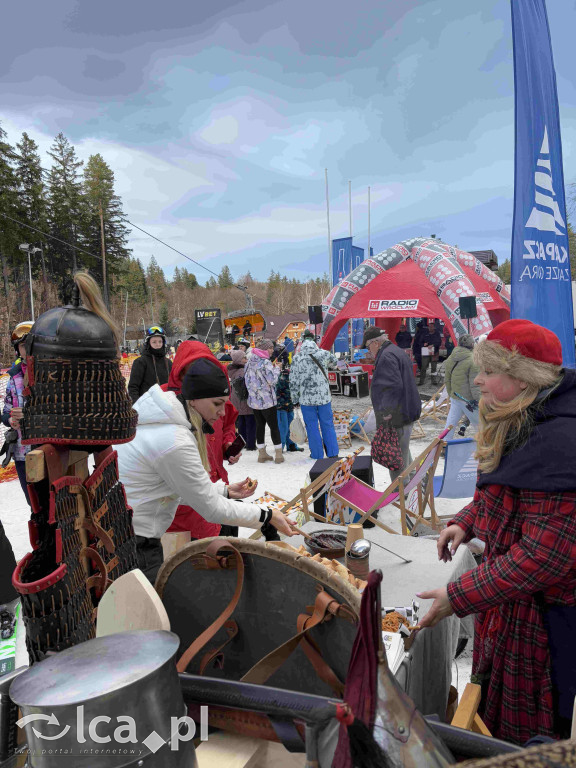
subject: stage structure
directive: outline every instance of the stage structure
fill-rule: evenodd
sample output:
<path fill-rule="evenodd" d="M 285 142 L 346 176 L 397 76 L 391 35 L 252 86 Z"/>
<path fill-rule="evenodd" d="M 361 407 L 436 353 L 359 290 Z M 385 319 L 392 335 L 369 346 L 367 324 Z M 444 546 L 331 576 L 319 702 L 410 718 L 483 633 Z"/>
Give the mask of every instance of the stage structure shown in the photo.
<path fill-rule="evenodd" d="M 478 316 L 470 321 L 470 332 L 477 338 L 510 317 L 510 290 L 498 276 L 472 255 L 435 239 L 415 238 L 398 244 L 364 261 L 335 286 L 323 303 L 324 320 L 320 347 L 330 349 L 343 324 L 354 318 L 374 318 L 377 326 L 385 328 L 393 341 L 403 317 L 440 318 L 446 323 L 454 341 L 468 331 L 468 322 L 460 318 L 459 297 L 476 296 Z"/>

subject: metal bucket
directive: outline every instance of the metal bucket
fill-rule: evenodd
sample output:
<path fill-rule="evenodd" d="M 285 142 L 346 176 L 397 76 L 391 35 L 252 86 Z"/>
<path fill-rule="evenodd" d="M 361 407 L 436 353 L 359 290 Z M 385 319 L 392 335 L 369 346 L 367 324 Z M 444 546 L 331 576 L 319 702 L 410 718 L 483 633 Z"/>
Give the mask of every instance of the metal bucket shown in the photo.
<path fill-rule="evenodd" d="M 193 727 L 191 722 L 177 723 L 186 713 L 175 664 L 179 640 L 174 633 L 162 631 L 133 631 L 93 639 L 45 659 L 16 678 L 10 687 L 10 697 L 21 709 L 29 750 L 28 765 L 32 768 L 55 768 L 85 766 L 92 768 L 127 768 L 132 766 L 156 768 L 193 768 L 197 765 L 193 743 Z"/>

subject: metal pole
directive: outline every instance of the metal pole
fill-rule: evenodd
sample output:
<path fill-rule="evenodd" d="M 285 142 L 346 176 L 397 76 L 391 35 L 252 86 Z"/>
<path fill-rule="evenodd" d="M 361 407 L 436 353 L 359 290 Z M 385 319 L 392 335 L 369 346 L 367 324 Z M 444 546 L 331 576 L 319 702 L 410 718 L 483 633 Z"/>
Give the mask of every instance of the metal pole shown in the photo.
<path fill-rule="evenodd" d="M 333 276 L 332 253 L 332 247 L 330 230 L 329 207 L 328 177 L 327 167 L 325 170 L 325 178 L 326 200 L 327 222 L 328 249 L 329 271 L 329 281 L 330 289 L 333 285 Z"/>
<path fill-rule="evenodd" d="M 123 346 L 126 347 L 126 333 L 127 319 L 128 299 L 128 292 L 126 292 L 126 299 L 125 312 L 124 333 L 123 342 Z"/>
<path fill-rule="evenodd" d="M 370 216 L 370 210 L 371 206 L 370 199 L 370 186 L 368 186 L 368 253 L 367 255 L 369 259 L 371 255 L 371 237 Z"/>
<path fill-rule="evenodd" d="M 31 261 L 32 245 L 28 249 L 29 274 L 30 298 L 31 312 L 32 316 L 32 320 L 34 323 L 35 319 L 34 305 L 33 292 L 32 278 L 31 267 Z"/>
<path fill-rule="evenodd" d="M 350 230 L 350 237 L 352 238 L 353 234 L 352 227 L 352 209 L 351 188 L 351 180 L 349 180 L 349 208 Z"/>

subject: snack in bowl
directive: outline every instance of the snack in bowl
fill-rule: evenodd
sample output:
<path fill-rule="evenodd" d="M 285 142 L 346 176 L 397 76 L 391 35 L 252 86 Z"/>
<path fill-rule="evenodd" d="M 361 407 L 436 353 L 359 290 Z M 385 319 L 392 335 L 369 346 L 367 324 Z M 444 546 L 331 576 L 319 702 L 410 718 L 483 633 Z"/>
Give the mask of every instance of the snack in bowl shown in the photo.
<path fill-rule="evenodd" d="M 344 556 L 346 540 L 346 534 L 333 531 L 315 531 L 310 533 L 306 541 L 305 545 L 308 551 L 314 555 L 319 554 L 323 557 L 333 559 Z"/>

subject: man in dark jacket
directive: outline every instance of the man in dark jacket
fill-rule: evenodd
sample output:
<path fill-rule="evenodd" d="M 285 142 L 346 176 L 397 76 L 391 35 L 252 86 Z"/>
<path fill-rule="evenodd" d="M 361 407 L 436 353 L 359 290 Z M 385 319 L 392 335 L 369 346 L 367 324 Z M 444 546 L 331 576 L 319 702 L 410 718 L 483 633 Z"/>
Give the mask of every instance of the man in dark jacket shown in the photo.
<path fill-rule="evenodd" d="M 135 360 L 132 366 L 128 388 L 129 395 L 134 403 L 155 384 L 161 385 L 167 383 L 169 377 L 172 364 L 166 355 L 167 351 L 166 341 L 164 330 L 158 326 L 154 326 L 148 329 L 143 352 L 141 356 Z"/>
<path fill-rule="evenodd" d="M 399 331 L 395 337 L 395 342 L 400 349 L 409 349 L 412 345 L 412 335 L 407 329 L 406 325 L 402 324 Z"/>
<path fill-rule="evenodd" d="M 420 385 L 425 383 L 428 366 L 431 364 L 431 372 L 434 377 L 437 370 L 437 364 L 439 356 L 439 351 L 442 339 L 439 330 L 434 327 L 430 329 L 427 320 L 423 320 L 418 325 L 418 329 L 414 338 L 413 353 L 420 370 Z M 426 350 L 427 354 L 423 354 L 422 349 Z"/>
<path fill-rule="evenodd" d="M 371 387 L 371 398 L 376 418 L 377 427 L 386 422 L 396 429 L 404 463 L 404 469 L 411 463 L 410 440 L 414 422 L 421 416 L 421 401 L 415 381 L 411 363 L 407 355 L 388 339 L 384 330 L 376 327 L 370 327 L 365 331 L 362 346 L 368 349 L 371 356 L 375 358 L 374 372 Z M 392 480 L 396 479 L 402 470 L 390 472 Z"/>

